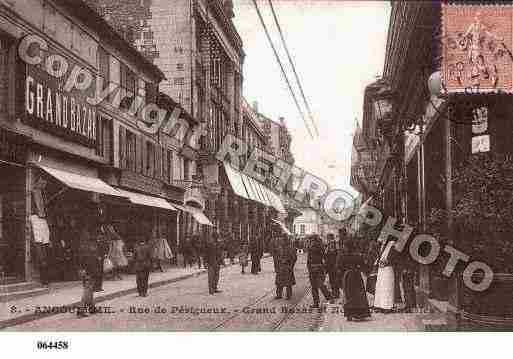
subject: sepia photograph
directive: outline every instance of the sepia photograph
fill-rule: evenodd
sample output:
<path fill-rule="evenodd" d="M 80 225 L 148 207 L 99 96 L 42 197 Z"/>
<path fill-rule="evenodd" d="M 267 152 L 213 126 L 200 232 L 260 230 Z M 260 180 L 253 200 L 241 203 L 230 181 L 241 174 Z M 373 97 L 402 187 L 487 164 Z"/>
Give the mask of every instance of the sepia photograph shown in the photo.
<path fill-rule="evenodd" d="M 513 332 L 513 1 L 193 0 L 0 0 L 0 341 L 31 333 L 33 350 L 50 352 L 70 349 L 64 333 L 192 332 L 262 333 L 332 333 L 475 332 Z"/>

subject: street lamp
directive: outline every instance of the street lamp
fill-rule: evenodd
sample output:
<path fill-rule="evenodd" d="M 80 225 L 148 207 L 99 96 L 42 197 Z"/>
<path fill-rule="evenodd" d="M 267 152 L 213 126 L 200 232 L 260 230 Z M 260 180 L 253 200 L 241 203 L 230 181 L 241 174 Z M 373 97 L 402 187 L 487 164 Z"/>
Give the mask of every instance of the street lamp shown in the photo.
<path fill-rule="evenodd" d="M 393 99 L 394 95 L 387 83 L 383 82 L 382 83 L 378 90 L 374 94 L 372 99 L 373 103 L 374 116 L 378 125 L 379 138 L 380 146 L 385 135 L 389 135 L 387 132 L 392 121 Z"/>
<path fill-rule="evenodd" d="M 392 118 L 392 106 L 393 94 L 390 88 L 386 85 L 378 90 L 373 96 L 374 114 L 378 122 L 381 123 L 390 121 Z"/>

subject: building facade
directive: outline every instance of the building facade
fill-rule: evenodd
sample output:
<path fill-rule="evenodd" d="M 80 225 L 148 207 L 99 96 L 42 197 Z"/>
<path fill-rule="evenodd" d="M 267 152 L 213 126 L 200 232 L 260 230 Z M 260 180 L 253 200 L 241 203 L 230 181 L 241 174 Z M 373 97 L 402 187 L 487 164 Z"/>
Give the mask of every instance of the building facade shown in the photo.
<path fill-rule="evenodd" d="M 214 157 L 227 133 L 241 136 L 242 120 L 241 104 L 242 92 L 242 67 L 244 56 L 241 40 L 232 21 L 234 15 L 231 1 L 180 0 L 171 2 L 166 0 L 147 1 L 87 0 L 92 6 L 135 47 L 163 71 L 167 79 L 160 86 L 161 91 L 176 101 L 206 129 L 193 150 L 197 153 L 192 156 L 185 155 L 183 159 L 195 179 L 208 187 L 204 192 L 204 208 L 219 230 L 223 232 L 232 230 L 232 224 L 227 221 L 226 211 L 229 186 L 223 173 L 223 165 Z M 191 181 L 193 188 L 199 188 L 200 184 Z M 183 182 L 186 190 L 188 182 Z"/>
<path fill-rule="evenodd" d="M 1 272 L 4 282 L 36 280 L 39 276 L 37 254 L 44 248 L 51 270 L 51 280 L 73 279 L 78 237 L 87 220 L 103 215 L 123 237 L 129 250 L 137 238 L 157 236 L 173 241 L 177 235 L 177 209 L 168 202 L 184 203 L 184 191 L 169 175 L 169 169 L 173 164 L 161 143 L 161 136 L 142 127 L 133 110 L 137 98 L 148 104 L 157 102 L 158 85 L 164 78 L 163 72 L 137 51 L 111 28 L 98 14 L 82 2 L 32 0 L 23 2 L 0 2 L 0 73 L 2 77 L 0 96 L 0 119 L 3 146 L 1 212 Z M 24 44 L 30 44 L 25 48 L 28 59 L 20 59 Z M 113 91 L 102 92 L 105 84 L 113 84 Z"/>
<path fill-rule="evenodd" d="M 491 81 L 490 73 L 476 72 L 466 71 L 459 75 L 450 69 L 451 57 L 448 53 L 465 55 L 465 49 L 450 39 L 467 30 L 479 15 L 477 11 L 495 11 L 496 7 L 482 7 L 458 8 L 467 2 L 454 2 L 449 5 L 432 2 L 393 2 L 389 27 L 383 77 L 366 87 L 361 134 L 364 138 L 358 152 L 375 154 L 366 171 L 353 172 L 360 192 L 375 206 L 381 209 L 385 217 L 395 217 L 399 226 L 411 225 L 416 233 L 433 233 L 442 244 L 469 251 L 478 258 L 487 253 L 498 253 L 503 256 L 507 255 L 504 248 L 483 237 L 482 233 L 489 231 L 491 237 L 500 236 L 498 229 L 481 226 L 478 234 L 470 235 L 460 218 L 458 223 L 454 218 L 461 215 L 468 189 L 465 184 L 480 180 L 475 173 L 489 165 L 483 154 L 502 162 L 510 156 L 513 149 L 509 140 L 511 122 L 503 120 L 511 115 L 510 95 L 481 91 L 475 81 Z M 442 273 L 445 262 L 439 259 L 434 265 L 418 265 L 418 284 L 419 296 L 427 305 L 432 297 L 446 303 L 451 324 L 496 327 L 511 327 L 511 322 L 501 314 L 512 311 L 506 293 L 499 288 L 510 288 L 503 281 L 508 275 L 499 274 L 486 294 L 480 297 L 464 287 L 463 267 L 457 268 L 450 278 Z M 455 77 L 461 76 L 460 81 L 473 81 L 466 90 L 459 93 L 444 92 L 441 83 L 449 84 Z M 494 61 L 504 61 L 501 51 L 489 54 L 481 48 L 488 65 Z M 488 49 L 496 49 L 492 36 L 486 38 Z M 500 263 L 493 255 L 486 257 L 495 264 Z M 460 65 L 472 67 L 472 62 L 463 61 Z M 495 216 L 500 209 L 492 210 L 487 214 Z M 494 86 L 507 86 L 500 79 Z M 480 220 L 485 213 L 478 213 L 474 220 Z M 477 41 L 469 35 L 464 41 Z M 361 160 L 356 164 L 355 169 L 362 168 Z"/>

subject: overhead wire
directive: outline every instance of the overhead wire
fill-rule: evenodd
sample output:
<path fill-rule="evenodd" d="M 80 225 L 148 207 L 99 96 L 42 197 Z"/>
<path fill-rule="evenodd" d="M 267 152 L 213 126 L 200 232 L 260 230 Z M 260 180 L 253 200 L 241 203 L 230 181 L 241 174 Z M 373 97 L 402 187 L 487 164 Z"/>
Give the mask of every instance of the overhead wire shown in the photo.
<path fill-rule="evenodd" d="M 317 136 L 319 136 L 319 132 L 308 101 L 307 100 L 301 82 L 291 55 L 285 40 L 283 33 L 282 28 L 280 24 L 272 2 L 272 0 L 268 0 L 271 11 L 280 36 L 281 41 L 285 50 L 290 65 L 293 71 L 299 89 L 304 103 L 308 113 L 309 117 Z"/>
<path fill-rule="evenodd" d="M 280 59 L 276 49 L 269 34 L 269 32 L 263 18 L 259 8 L 256 2 L 256 0 L 252 0 L 258 16 L 261 24 L 263 28 L 269 43 L 273 51 L 275 58 L 279 65 L 283 76 L 297 108 L 301 116 L 307 130 L 312 140 L 314 137 L 310 128 L 305 118 L 304 112 L 301 108 L 288 78 L 283 65 Z"/>

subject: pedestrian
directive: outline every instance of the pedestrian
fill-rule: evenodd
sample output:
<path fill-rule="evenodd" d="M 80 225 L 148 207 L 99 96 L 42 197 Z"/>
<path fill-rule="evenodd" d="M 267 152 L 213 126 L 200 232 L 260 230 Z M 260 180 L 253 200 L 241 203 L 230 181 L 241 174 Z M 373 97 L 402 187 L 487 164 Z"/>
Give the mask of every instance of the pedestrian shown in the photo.
<path fill-rule="evenodd" d="M 112 272 L 114 278 L 121 280 L 122 278 L 120 273 L 123 268 L 128 266 L 128 260 L 124 253 L 124 242 L 117 232 L 112 224 L 105 226 L 110 240 L 109 243 L 110 244 L 107 258 L 110 260 L 113 266 Z"/>
<path fill-rule="evenodd" d="M 86 221 L 85 226 L 82 230 L 80 236 L 77 257 L 77 262 L 79 269 L 79 277 L 82 281 L 83 291 L 80 305 L 77 309 L 77 315 L 79 318 L 87 316 L 86 311 L 90 314 L 94 314 L 94 291 L 98 272 L 101 268 L 98 264 L 98 244 L 95 237 L 92 232 L 97 230 Z"/>
<path fill-rule="evenodd" d="M 418 265 L 408 252 L 409 251 L 405 251 L 398 255 L 398 261 L 401 263 L 402 271 L 401 275 L 404 298 L 404 305 L 405 303 L 404 311 L 409 313 L 417 307 L 416 296 L 414 285 L 416 274 L 417 265 Z M 394 253 L 398 253 L 396 250 Z"/>
<path fill-rule="evenodd" d="M 296 284 L 294 273 L 294 268 L 297 258 L 296 250 L 292 246 L 290 239 L 285 235 L 282 236 L 281 242 L 276 254 L 277 260 L 277 265 L 275 277 L 276 291 L 276 299 L 281 299 L 282 297 L 284 286 L 286 289 L 286 299 L 289 300 L 292 296 L 292 286 Z"/>
<path fill-rule="evenodd" d="M 143 297 L 147 296 L 149 277 L 150 272 L 152 269 L 153 258 L 152 253 L 153 251 L 151 245 L 146 241 L 144 237 L 140 236 L 138 241 L 134 248 L 134 267 L 136 274 L 136 279 L 137 289 L 139 296 Z"/>
<path fill-rule="evenodd" d="M 365 264 L 364 259 L 361 254 L 357 253 L 356 248 L 356 243 L 352 240 L 346 240 L 344 243 L 344 249 L 340 259 L 343 264 L 345 274 L 343 279 L 344 307 L 344 315 L 348 321 L 355 320 L 361 320 L 370 317 L 370 313 L 364 283 L 362 277 L 362 270 Z"/>
<path fill-rule="evenodd" d="M 325 257 L 321 238 L 317 235 L 311 235 L 309 240 L 310 244 L 307 257 L 307 266 L 309 274 L 309 278 L 312 289 L 313 304 L 311 308 L 319 308 L 319 291 L 320 289 L 326 300 L 333 302 L 330 294 L 324 283 L 326 274 L 325 273 Z"/>
<path fill-rule="evenodd" d="M 227 233 L 225 237 L 226 239 L 226 246 L 227 256 L 231 262 L 229 263 L 233 265 L 235 262 L 235 242 L 232 235 L 229 233 Z"/>
<path fill-rule="evenodd" d="M 259 262 L 260 262 L 258 241 L 254 236 L 250 241 L 249 245 L 249 249 L 251 257 L 252 266 L 251 267 L 251 273 L 255 275 L 258 274 L 260 265 Z"/>
<path fill-rule="evenodd" d="M 262 234 L 259 239 L 257 243 L 258 253 L 258 272 L 260 272 L 262 271 L 261 262 L 262 259 L 264 254 L 264 242 L 265 238 L 264 234 Z"/>
<path fill-rule="evenodd" d="M 183 267 L 186 268 L 188 264 L 192 266 L 191 260 L 191 256 L 190 243 L 188 235 L 186 235 L 180 242 L 180 252 L 182 253 L 183 259 Z"/>
<path fill-rule="evenodd" d="M 375 293 L 374 304 L 374 310 L 390 314 L 393 310 L 395 305 L 395 276 L 393 264 L 392 247 L 397 243 L 393 240 L 388 240 L 388 242 L 383 242 L 378 263 L 378 270 Z"/>
<path fill-rule="evenodd" d="M 211 295 L 222 292 L 218 288 L 219 279 L 220 271 L 220 266 L 222 258 L 222 248 L 219 242 L 219 234 L 216 232 L 214 232 L 207 244 L 204 261 L 208 268 L 208 287 L 210 296 Z"/>
<path fill-rule="evenodd" d="M 365 262 L 365 269 L 367 277 L 366 286 L 366 291 L 369 293 L 374 295 L 376 286 L 378 268 L 379 250 L 379 243 L 375 240 L 370 240 L 369 247 L 366 255 Z"/>
<path fill-rule="evenodd" d="M 96 238 L 97 244 L 97 258 L 99 269 L 96 274 L 95 286 L 94 291 L 96 292 L 100 292 L 104 291 L 103 286 L 104 273 L 105 269 L 104 266 L 109 250 L 109 243 L 107 234 L 105 226 L 101 223 L 98 230 L 98 225 L 95 225 L 97 234 Z"/>
<path fill-rule="evenodd" d="M 195 259 L 198 265 L 198 269 L 202 269 L 202 259 L 204 248 L 203 249 L 202 241 L 200 235 L 194 235 L 192 238 L 192 245 L 195 257 Z"/>
<path fill-rule="evenodd" d="M 244 242 L 242 246 L 241 245 L 241 250 L 239 256 L 239 262 L 241 266 L 241 273 L 244 274 L 245 274 L 245 268 L 248 264 L 249 244 L 248 246 L 247 242 Z"/>
<path fill-rule="evenodd" d="M 328 245 L 325 256 L 326 260 L 326 268 L 330 285 L 331 293 L 333 298 L 340 298 L 339 282 L 340 282 L 339 278 L 337 274 L 337 264 L 336 266 L 338 252 L 336 242 L 333 234 L 328 234 Z"/>

